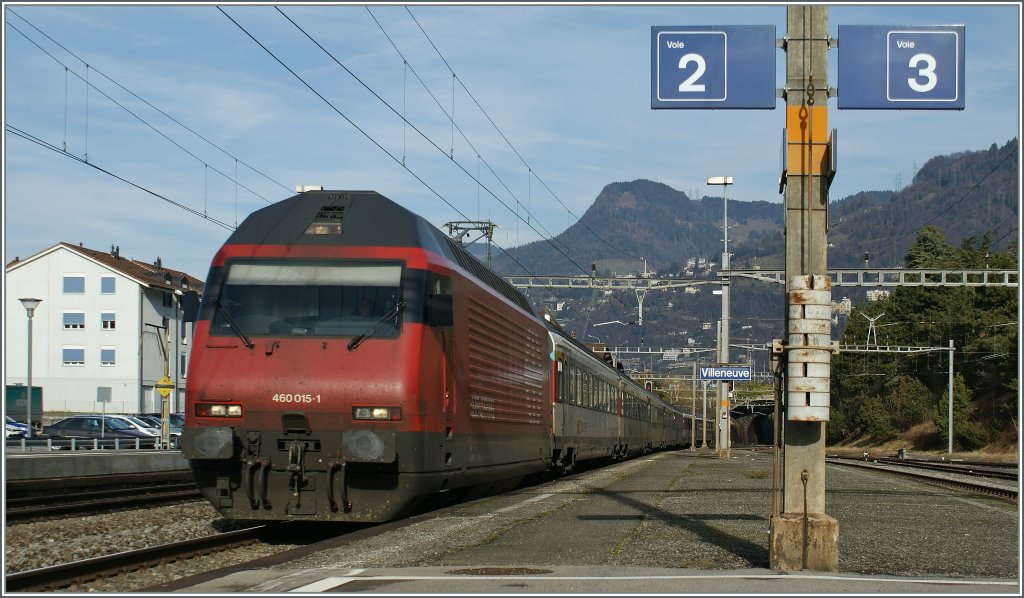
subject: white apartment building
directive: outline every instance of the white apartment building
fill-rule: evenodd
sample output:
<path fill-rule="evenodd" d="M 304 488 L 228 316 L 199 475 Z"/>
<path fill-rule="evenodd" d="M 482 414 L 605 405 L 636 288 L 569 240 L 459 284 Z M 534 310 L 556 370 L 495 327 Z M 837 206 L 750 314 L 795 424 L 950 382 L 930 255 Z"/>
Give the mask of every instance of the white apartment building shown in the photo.
<path fill-rule="evenodd" d="M 26 385 L 28 374 L 28 316 L 20 298 L 41 299 L 32 319 L 32 386 L 42 388 L 43 412 L 160 412 L 163 399 L 155 385 L 166 374 L 175 386 L 168 396 L 170 411 L 183 411 L 189 353 L 194 325 L 184 323 L 181 302 L 183 292 L 202 291 L 202 281 L 182 272 L 163 267 L 159 258 L 152 264 L 121 257 L 116 246 L 105 252 L 61 242 L 27 258 L 16 259 L 5 266 L 5 323 L 4 371 L 6 387 Z M 23 413 L 7 413 L 23 421 Z"/>

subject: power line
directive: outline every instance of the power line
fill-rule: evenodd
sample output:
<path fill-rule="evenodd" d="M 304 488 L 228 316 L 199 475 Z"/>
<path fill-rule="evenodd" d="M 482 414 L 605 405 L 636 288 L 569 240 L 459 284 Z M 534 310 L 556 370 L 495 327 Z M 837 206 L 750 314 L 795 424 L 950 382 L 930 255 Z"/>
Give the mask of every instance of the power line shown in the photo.
<path fill-rule="evenodd" d="M 276 6 L 275 8 L 280 13 L 322 51 L 388 108 L 398 117 L 404 121 L 426 141 L 441 153 L 449 156 L 438 145 L 382 98 L 371 88 L 344 65 L 314 38 Z M 248 36 L 294 76 L 364 135 L 405 169 L 412 174 L 411 170 L 339 110 L 289 67 L 236 21 L 229 16 L 219 6 L 218 9 Z M 535 232 L 542 237 L 556 250 L 583 272 L 587 271 L 576 262 L 549 239 L 545 237 L 515 211 L 517 218 L 521 219 Z M 512 212 L 513 210 L 486 186 L 478 180 L 457 161 L 451 160 L 459 169 L 483 188 L 496 200 Z M 465 219 L 469 219 L 429 186 L 421 177 L 414 175 L 416 179 L 422 183 Z"/>
<path fill-rule="evenodd" d="M 475 154 L 479 162 L 482 162 L 516 202 L 517 206 L 523 206 L 521 202 L 487 160 L 483 159 L 479 151 L 462 130 L 455 122 L 453 115 L 449 114 L 416 70 L 410 63 L 369 7 L 366 7 L 368 12 L 401 59 L 406 68 L 410 69 L 421 85 L 438 107 L 452 123 L 453 131 L 457 130 L 462 138 Z M 553 241 L 557 241 L 554 236 L 527 208 L 526 212 L 535 219 L 544 231 Z M 586 260 L 586 258 L 562 242 L 558 241 L 569 251 Z M 479 183 L 479 175 L 473 179 Z"/>
<path fill-rule="evenodd" d="M 632 257 L 624 250 L 613 245 L 598 234 L 570 210 L 540 177 L 536 175 L 536 171 L 531 167 L 469 90 L 461 79 L 457 75 L 419 22 L 406 5 L 406 10 L 435 51 L 460 85 L 491 124 L 514 153 L 533 175 L 567 212 L 577 219 L 575 220 L 599 240 L 615 250 L 628 257 Z"/>
<path fill-rule="evenodd" d="M 470 219 L 438 192 L 394 155 L 390 152 L 322 95 L 271 51 L 222 9 L 218 7 L 219 11 L 233 23 L 254 42 L 258 45 L 312 92 L 376 146 L 436 196 L 464 219 Z M 498 248 L 508 255 L 506 251 L 499 244 L 495 243 Z"/>
<path fill-rule="evenodd" d="M 516 199 L 517 206 L 521 206 L 523 204 L 519 200 L 498 174 L 488 162 L 482 158 L 479 152 L 473 143 L 468 138 L 459 126 L 455 124 L 454 115 L 448 113 L 426 83 L 422 79 L 417 71 L 411 65 L 405 56 L 377 18 L 370 9 L 371 8 L 367 7 L 368 12 L 380 29 L 381 31 L 395 50 L 398 55 L 403 61 L 404 66 L 408 69 L 411 70 L 425 90 L 430 96 L 441 111 L 449 119 L 452 124 L 453 130 L 458 130 L 463 139 L 476 154 L 478 161 L 478 169 L 481 161 L 486 164 L 488 169 L 492 174 L 512 197 Z M 552 195 L 554 197 L 568 210 L 564 203 L 561 202 L 550 189 L 536 174 L 529 165 L 525 161 L 520 154 L 507 138 L 487 112 L 483 108 L 464 84 L 459 80 L 460 84 L 466 92 L 473 100 L 476 105 L 485 116 L 499 134 L 505 141 L 516 155 L 527 167 L 530 175 L 537 178 L 539 182 L 545 186 Z M 415 18 L 410 11 L 410 15 L 421 31 L 434 48 L 445 65 L 452 74 L 454 80 L 458 80 L 457 76 L 454 72 L 450 65 L 438 49 L 429 36 Z M 507 251 L 502 248 L 502 253 L 517 265 L 525 272 L 529 273 L 529 270 L 521 263 L 517 260 Z M 548 234 L 550 238 L 544 238 L 548 243 L 558 251 L 558 247 L 553 244 L 556 240 L 552 234 L 541 224 L 541 228 Z M 563 252 L 559 251 L 565 257 L 578 268 L 586 272 L 586 270 L 576 263 Z M 486 189 L 486 187 L 481 184 L 479 180 L 479 176 L 474 177 L 463 169 L 463 170 L 472 179 L 478 183 L 478 185 Z M 625 308 L 630 309 L 623 301 L 616 296 L 612 297 Z M 392 111 L 406 122 L 408 122 L 403 115 L 398 115 L 398 111 L 389 105 L 388 106 Z M 345 70 L 358 81 L 363 82 L 346 68 Z M 571 251 L 580 257 L 584 257 L 577 252 L 573 251 L 570 247 L 565 246 Z M 488 191 L 496 200 L 498 198 L 488 189 Z M 443 151 L 437 145 L 430 142 L 440 151 Z M 532 216 L 531 211 L 527 208 L 526 213 Z M 597 238 L 604 241 L 600 236 L 594 233 Z M 570 305 L 570 309 L 577 312 L 577 310 Z M 516 215 L 521 221 L 522 219 L 516 211 Z M 525 220 L 526 224 L 530 226 L 529 220 Z M 554 287 L 548 287 L 549 290 L 554 291 Z M 381 103 L 387 104 L 382 98 Z M 375 93 L 373 94 L 380 99 L 380 97 Z M 584 222 L 583 226 L 589 229 Z M 534 220 L 539 222 L 534 215 Z M 624 251 L 618 250 L 625 255 Z M 565 245 L 560 240 L 559 243 Z M 580 313 L 581 318 L 584 314 Z M 339 63 L 339 66 L 345 67 Z M 336 58 L 334 62 L 338 62 Z M 449 155 L 449 159 L 453 156 Z M 324 50 L 325 54 L 328 51 Z M 365 83 L 362 84 L 366 87 Z M 510 209 L 507 205 L 506 208 Z M 537 233 L 536 229 L 533 230 Z M 612 246 L 614 250 L 616 248 Z M 373 93 L 371 89 L 371 93 Z"/>
<path fill-rule="evenodd" d="M 261 195 L 244 185 L 239 183 L 236 177 L 232 178 L 215 167 L 211 166 L 204 160 L 174 140 L 151 124 L 143 118 L 119 102 L 101 89 L 69 67 L 12 24 L 8 21 L 7 25 L 23 36 L 27 40 L 38 48 L 38 49 L 64 68 L 66 73 L 70 73 L 77 77 L 86 84 L 87 88 L 91 88 L 100 93 L 114 104 L 132 116 L 182 151 L 187 154 L 206 167 L 213 170 L 229 181 L 233 182 L 237 185 L 248 191 L 268 204 L 272 203 Z M 87 70 L 98 71 L 86 63 Z M 86 152 L 84 161 L 88 164 L 88 155 Z M 237 158 L 234 159 L 238 162 Z"/>
<path fill-rule="evenodd" d="M 12 10 L 10 12 L 69 54 L 84 64 L 88 65 L 93 70 L 124 91 L 147 105 L 205 142 L 238 162 L 255 173 L 290 192 L 290 188 L 275 180 L 263 172 L 240 159 L 161 109 L 97 69 L 94 65 L 90 65 L 83 59 L 16 12 Z"/>
<path fill-rule="evenodd" d="M 892 242 L 900 241 L 914 234 L 919 230 L 934 221 L 960 203 L 972 192 L 977 188 L 990 176 L 994 173 L 1011 157 L 1017 153 L 1017 146 L 1015 145 L 1010 152 L 983 177 L 978 181 L 958 199 L 923 224 L 917 227 L 914 232 L 908 233 L 896 239 Z"/>
<path fill-rule="evenodd" d="M 76 156 L 54 145 L 11 125 L 6 124 L 5 128 L 10 133 L 84 164 L 115 178 L 164 201 L 178 208 L 182 209 L 220 226 L 230 231 L 235 230 L 234 226 L 218 220 L 185 205 L 170 199 L 116 174 L 89 161 L 84 158 Z"/>

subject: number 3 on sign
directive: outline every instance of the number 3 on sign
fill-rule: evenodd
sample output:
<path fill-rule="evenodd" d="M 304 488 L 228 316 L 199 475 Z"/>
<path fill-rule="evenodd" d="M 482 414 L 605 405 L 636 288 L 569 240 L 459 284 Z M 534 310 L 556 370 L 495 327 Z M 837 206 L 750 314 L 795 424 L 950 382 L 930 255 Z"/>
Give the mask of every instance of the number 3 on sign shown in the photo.
<path fill-rule="evenodd" d="M 697 82 L 704 74 L 706 70 L 706 63 L 704 58 L 700 55 L 693 53 L 689 53 L 682 56 L 679 61 L 679 69 L 685 71 L 690 63 L 694 63 L 696 67 L 693 73 L 678 86 L 678 91 L 684 93 L 705 92 L 705 85 Z"/>
<path fill-rule="evenodd" d="M 921 84 L 914 76 L 907 79 L 907 83 L 912 90 L 919 93 L 925 93 L 930 91 L 936 87 L 938 79 L 935 73 L 937 64 L 935 59 L 932 55 L 925 53 L 920 53 L 913 56 L 909 62 L 909 67 L 914 68 L 918 68 L 918 75 L 927 81 Z M 920 68 L 921 63 L 924 63 L 924 67 Z"/>

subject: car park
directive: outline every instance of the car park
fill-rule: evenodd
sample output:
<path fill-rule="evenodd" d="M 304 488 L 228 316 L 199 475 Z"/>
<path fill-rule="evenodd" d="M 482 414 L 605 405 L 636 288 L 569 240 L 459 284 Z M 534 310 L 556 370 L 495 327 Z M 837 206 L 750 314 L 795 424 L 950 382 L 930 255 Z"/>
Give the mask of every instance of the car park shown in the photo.
<path fill-rule="evenodd" d="M 27 437 L 28 427 L 26 424 L 19 422 L 9 416 L 5 416 L 5 438 L 7 439 Z"/>

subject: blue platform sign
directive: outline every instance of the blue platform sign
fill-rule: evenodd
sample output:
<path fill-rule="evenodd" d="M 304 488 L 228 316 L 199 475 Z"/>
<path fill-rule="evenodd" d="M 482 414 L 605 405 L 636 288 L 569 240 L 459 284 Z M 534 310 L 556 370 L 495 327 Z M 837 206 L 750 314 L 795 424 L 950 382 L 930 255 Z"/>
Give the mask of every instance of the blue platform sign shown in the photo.
<path fill-rule="evenodd" d="M 961 110 L 965 108 L 964 85 L 964 25 L 947 25 L 943 26 L 839 26 L 838 81 L 838 109 L 944 109 Z"/>
<path fill-rule="evenodd" d="M 699 368 L 699 380 L 723 380 L 746 381 L 751 381 L 752 375 L 750 366 L 733 366 L 718 365 L 714 366 L 708 366 Z"/>
<path fill-rule="evenodd" d="M 651 36 L 651 109 L 774 109 L 776 102 L 776 43 L 774 26 L 653 26 Z"/>

